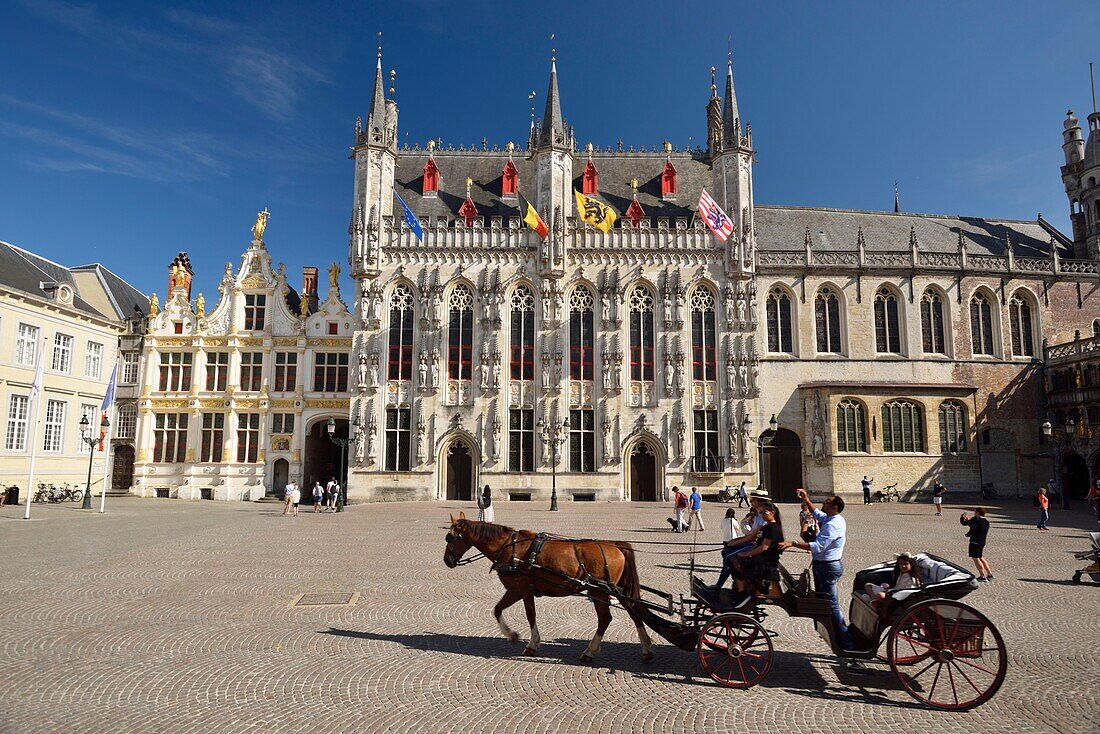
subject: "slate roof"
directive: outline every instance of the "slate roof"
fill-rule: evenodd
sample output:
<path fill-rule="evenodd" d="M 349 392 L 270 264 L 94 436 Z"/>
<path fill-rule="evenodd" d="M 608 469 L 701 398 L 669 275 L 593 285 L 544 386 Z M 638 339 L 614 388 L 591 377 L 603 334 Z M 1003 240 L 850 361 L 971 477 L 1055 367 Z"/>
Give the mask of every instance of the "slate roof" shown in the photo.
<path fill-rule="evenodd" d="M 98 269 L 101 283 L 112 299 L 123 309 L 132 309 L 132 305 L 140 305 L 143 314 L 147 306 L 147 298 L 112 272 L 97 264 L 71 269 L 6 242 L 0 241 L 0 285 L 48 300 L 51 295 L 39 286 L 43 283 L 57 282 L 69 285 L 74 291 L 73 305 L 76 309 L 95 316 L 116 320 L 126 317 L 126 313 L 114 314 L 101 312 L 82 297 L 72 271 L 92 269 Z"/>
<path fill-rule="evenodd" d="M 927 252 L 958 252 L 958 233 L 963 234 L 968 254 L 1004 256 L 1006 239 L 1011 239 L 1015 256 L 1023 257 L 1049 257 L 1052 235 L 1062 257 L 1073 258 L 1072 246 L 1064 236 L 1043 220 L 988 219 L 956 216 L 757 205 L 754 211 L 758 246 L 763 250 L 786 251 L 803 249 L 807 227 L 810 232 L 813 249 L 823 251 L 834 250 L 855 251 L 859 228 L 863 229 L 866 251 L 903 251 L 909 248 L 911 227 L 916 234 L 919 250 Z"/>
<path fill-rule="evenodd" d="M 118 312 L 117 318 L 124 319 L 132 315 L 136 311 L 144 315 L 148 309 L 148 297 L 130 284 L 101 264 L 95 263 L 73 268 L 74 271 L 80 271 L 95 270 L 101 282 Z"/>
<path fill-rule="evenodd" d="M 427 151 L 401 151 L 395 172 L 396 189 L 417 216 L 454 219 L 465 197 L 465 179 L 470 176 L 473 180 L 471 195 L 481 217 L 519 217 L 515 204 L 501 202 L 502 171 L 508 157 L 506 152 L 467 151 L 463 152 L 435 151 L 435 162 L 440 172 L 440 190 L 437 197 L 422 198 L 423 169 L 428 157 Z M 622 216 L 632 201 L 631 178 L 639 180 L 638 200 L 649 218 L 691 217 L 701 189 L 711 183 L 711 170 L 702 150 L 672 152 L 670 158 L 677 172 L 677 196 L 675 201 L 661 201 L 660 177 L 666 162 L 666 153 L 616 152 L 593 151 L 592 160 L 599 173 L 599 199 L 610 205 Z M 532 197 L 535 164 L 518 149 L 512 158 L 519 175 L 519 192 Z M 572 171 L 574 189 L 581 190 L 581 178 L 588 161 L 587 152 L 576 153 Z"/>

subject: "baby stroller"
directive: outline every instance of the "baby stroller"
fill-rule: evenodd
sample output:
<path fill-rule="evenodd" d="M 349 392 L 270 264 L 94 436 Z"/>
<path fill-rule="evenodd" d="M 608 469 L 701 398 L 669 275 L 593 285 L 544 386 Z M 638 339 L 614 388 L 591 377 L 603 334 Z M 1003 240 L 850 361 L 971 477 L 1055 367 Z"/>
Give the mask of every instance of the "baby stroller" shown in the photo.
<path fill-rule="evenodd" d="M 1073 554 L 1075 558 L 1081 560 L 1092 561 L 1088 566 L 1075 572 L 1072 579 L 1074 583 L 1081 583 L 1081 578 L 1083 574 L 1088 574 L 1091 580 L 1096 583 L 1100 583 L 1100 532 L 1089 532 L 1092 545 L 1092 550 Z"/>

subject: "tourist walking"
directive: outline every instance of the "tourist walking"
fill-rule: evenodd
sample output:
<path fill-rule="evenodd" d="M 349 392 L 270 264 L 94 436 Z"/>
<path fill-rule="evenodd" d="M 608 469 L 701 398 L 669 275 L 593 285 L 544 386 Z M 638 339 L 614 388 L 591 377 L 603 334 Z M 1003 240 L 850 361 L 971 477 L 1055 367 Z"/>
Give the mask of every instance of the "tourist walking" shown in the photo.
<path fill-rule="evenodd" d="M 324 499 L 324 490 L 319 481 L 320 480 L 316 480 L 312 490 L 314 511 L 316 513 L 321 512 Z"/>
<path fill-rule="evenodd" d="M 861 482 L 862 486 L 863 497 L 865 506 L 871 504 L 871 489 L 873 482 L 873 478 L 869 479 L 865 474 Z"/>
<path fill-rule="evenodd" d="M 706 531 L 701 513 L 701 506 L 702 498 L 697 487 L 693 489 L 689 499 L 689 504 L 690 508 L 688 526 L 689 530 L 697 522 L 699 531 Z"/>
<path fill-rule="evenodd" d="M 942 516 L 942 507 L 943 495 L 947 493 L 947 489 L 937 478 L 934 482 L 932 493 L 935 512 L 935 516 Z"/>
<path fill-rule="evenodd" d="M 738 489 L 738 508 L 749 506 L 747 485 L 745 481 L 742 481 Z"/>
<path fill-rule="evenodd" d="M 1040 487 L 1034 504 L 1039 508 L 1039 521 L 1036 527 L 1041 531 L 1045 532 L 1049 529 L 1047 525 L 1049 518 L 1049 499 L 1047 495 L 1047 489 Z"/>
<path fill-rule="evenodd" d="M 291 484 L 292 488 L 293 508 L 293 516 L 298 516 L 299 506 L 301 498 L 301 492 L 297 481 L 293 481 Z"/>
<path fill-rule="evenodd" d="M 289 480 L 284 489 L 284 506 L 283 515 L 288 515 L 292 514 L 294 499 L 294 482 Z"/>
<path fill-rule="evenodd" d="M 968 516 L 964 511 L 960 516 L 960 524 L 967 526 L 966 536 L 969 540 L 968 556 L 972 559 L 979 574 L 978 578 L 979 582 L 991 581 L 995 578 L 988 563 L 984 558 L 984 550 L 990 525 L 986 517 L 986 511 L 980 507 L 975 507 L 973 516 Z"/>
<path fill-rule="evenodd" d="M 684 514 L 689 505 L 688 497 L 681 490 L 678 486 L 673 486 L 673 501 L 674 517 L 668 518 L 668 522 L 672 525 L 673 532 L 685 532 L 687 528 L 684 517 Z"/>
<path fill-rule="evenodd" d="M 337 493 L 334 488 L 338 487 L 335 477 L 333 477 L 326 483 L 325 490 L 327 503 L 327 507 L 330 512 L 334 512 L 335 510 Z"/>
<path fill-rule="evenodd" d="M 494 511 L 492 505 L 490 485 L 486 484 L 478 496 L 477 503 L 479 510 L 478 517 L 478 521 L 490 523 L 494 523 Z"/>
<path fill-rule="evenodd" d="M 812 558 L 811 568 L 814 580 L 815 591 L 819 594 L 826 594 L 830 605 L 833 624 L 840 647 L 845 650 L 852 650 L 852 639 L 847 625 L 841 612 L 837 590 L 837 584 L 844 571 L 842 559 L 846 538 L 846 521 L 841 515 L 845 505 L 843 498 L 834 495 L 824 501 L 821 510 L 816 509 L 804 488 L 796 491 L 801 501 L 803 512 L 817 520 L 820 528 L 814 541 L 795 540 L 779 543 L 782 550 L 794 546 L 810 551 Z M 803 520 L 803 533 L 809 528 L 808 518 Z"/>

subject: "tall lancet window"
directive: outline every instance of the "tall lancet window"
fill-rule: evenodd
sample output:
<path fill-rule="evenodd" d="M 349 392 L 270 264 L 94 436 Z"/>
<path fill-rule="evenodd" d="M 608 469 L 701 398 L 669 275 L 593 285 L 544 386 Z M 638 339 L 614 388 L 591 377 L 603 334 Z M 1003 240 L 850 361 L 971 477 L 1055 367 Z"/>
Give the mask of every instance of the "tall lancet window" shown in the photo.
<path fill-rule="evenodd" d="M 569 306 L 570 310 L 569 320 L 570 334 L 570 379 L 589 381 L 593 379 L 593 360 L 594 342 L 593 319 L 593 296 L 585 286 L 578 286 L 571 293 Z"/>
<path fill-rule="evenodd" d="M 943 297 L 936 291 L 929 289 L 924 292 L 921 299 L 921 306 L 922 348 L 925 354 L 933 354 L 946 355 L 944 316 L 945 305 Z"/>
<path fill-rule="evenodd" d="M 818 292 L 815 299 L 816 344 L 818 353 L 842 353 L 839 298 L 831 288 L 823 287 Z"/>
<path fill-rule="evenodd" d="M 793 354 L 792 317 L 792 305 L 790 297 L 786 291 L 778 287 L 772 289 L 768 294 L 766 302 L 767 336 L 768 352 L 772 353 Z"/>
<path fill-rule="evenodd" d="M 654 299 L 652 293 L 642 285 L 633 288 L 629 297 L 630 374 L 631 384 L 630 404 L 636 406 L 650 404 L 653 392 L 654 374 Z"/>
<path fill-rule="evenodd" d="M 691 300 L 692 322 L 692 338 L 693 376 L 695 381 L 712 381 L 716 379 L 716 333 L 715 300 L 713 292 L 705 286 L 700 286 L 693 291 Z"/>
<path fill-rule="evenodd" d="M 446 392 L 446 403 L 452 405 L 468 403 L 471 393 L 473 300 L 470 289 L 465 285 L 460 283 L 452 289 L 449 299 L 448 344 L 448 382 Z"/>
<path fill-rule="evenodd" d="M 977 292 L 970 299 L 970 316 L 973 354 L 994 356 L 993 314 L 990 299 L 985 293 Z"/>
<path fill-rule="evenodd" d="M 1031 306 L 1027 297 L 1018 292 L 1013 295 L 1009 303 L 1009 311 L 1012 352 L 1013 356 L 1022 357 L 1034 357 L 1033 319 Z"/>
<path fill-rule="evenodd" d="M 876 351 L 883 354 L 901 354 L 901 343 L 899 317 L 899 304 L 896 294 L 884 286 L 876 292 L 874 304 Z"/>
<path fill-rule="evenodd" d="M 391 294 L 390 301 L 388 380 L 412 380 L 413 322 L 414 311 L 412 294 L 407 285 L 398 283 Z"/>

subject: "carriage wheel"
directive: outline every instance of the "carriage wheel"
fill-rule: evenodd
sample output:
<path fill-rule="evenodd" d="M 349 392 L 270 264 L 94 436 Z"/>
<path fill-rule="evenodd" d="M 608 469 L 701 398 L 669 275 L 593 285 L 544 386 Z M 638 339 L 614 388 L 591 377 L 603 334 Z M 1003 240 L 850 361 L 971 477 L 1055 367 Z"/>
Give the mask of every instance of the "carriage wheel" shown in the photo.
<path fill-rule="evenodd" d="M 763 680 L 770 670 L 773 657 L 773 645 L 770 637 L 761 624 L 751 617 L 736 613 L 717 615 L 708 620 L 701 630 L 697 642 L 697 653 L 703 670 L 715 681 L 725 686 L 735 688 L 750 688 Z"/>
<path fill-rule="evenodd" d="M 1007 667 L 1007 655 L 1004 641 L 996 627 L 982 614 L 968 606 L 954 601 L 938 599 L 918 604 L 904 614 L 890 632 L 887 657 L 894 673 L 907 692 L 919 701 L 936 708 L 948 710 L 967 710 L 982 704 L 994 695 L 1003 682 Z"/>

